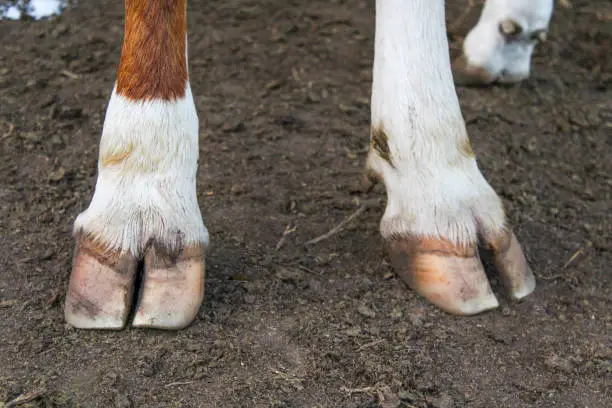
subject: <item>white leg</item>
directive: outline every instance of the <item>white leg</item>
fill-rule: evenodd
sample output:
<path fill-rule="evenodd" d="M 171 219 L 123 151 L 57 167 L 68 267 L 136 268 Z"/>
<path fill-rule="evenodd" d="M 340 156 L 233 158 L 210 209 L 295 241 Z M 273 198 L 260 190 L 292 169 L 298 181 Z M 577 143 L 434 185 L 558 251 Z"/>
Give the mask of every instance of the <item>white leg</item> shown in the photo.
<path fill-rule="evenodd" d="M 164 253 L 171 257 L 196 248 L 208 246 L 208 233 L 203 223 L 197 201 L 195 183 L 198 153 L 198 119 L 188 83 L 184 98 L 173 101 L 132 101 L 113 91 L 107 110 L 101 140 L 96 189 L 89 208 L 78 216 L 75 225 L 75 234 L 82 245 L 77 245 L 77 250 L 97 254 L 105 253 L 112 258 L 119 257 L 129 272 L 120 272 L 125 289 L 118 292 L 111 284 L 116 273 L 105 268 L 106 273 L 98 271 L 94 285 L 99 289 L 93 291 L 104 298 L 96 300 L 77 297 L 78 302 L 68 303 L 68 321 L 78 327 L 122 328 L 131 307 L 134 275 L 137 262 L 149 252 Z M 88 274 L 88 267 L 75 267 L 74 284 L 88 282 L 93 278 L 79 279 L 79 273 Z M 87 264 L 97 263 L 98 256 L 76 256 L 74 261 Z M 143 325 L 152 319 L 136 314 L 134 326 Z M 197 310 L 201 301 L 196 295 L 188 308 Z M 85 311 L 87 303 L 93 308 L 92 302 L 98 305 L 99 312 Z M 167 318 L 179 323 L 189 317 L 169 316 Z M 166 313 L 185 315 L 183 306 L 181 312 L 167 308 Z M 181 291 L 180 284 L 164 290 Z M 106 306 L 115 311 L 102 312 Z M 75 307 L 85 314 L 72 311 Z M 111 285 L 106 291 L 100 288 Z"/>
<path fill-rule="evenodd" d="M 531 57 L 537 43 L 545 40 L 553 9 L 553 0 L 487 0 L 485 4 L 479 20 L 466 37 L 463 46 L 463 54 L 452 64 L 456 83 L 463 84 L 485 84 L 495 81 L 508 83 L 521 81 L 529 77 L 531 65 Z"/>
<path fill-rule="evenodd" d="M 381 222 L 381 233 L 389 245 L 391 259 L 400 276 L 415 290 L 445 310 L 459 314 L 471 314 L 496 307 L 498 303 L 489 286 L 477 253 L 479 235 L 494 249 L 500 269 L 514 297 L 522 297 L 533 290 L 534 282 L 516 239 L 506 225 L 501 201 L 480 173 L 470 145 L 454 88 L 445 32 L 443 0 L 378 0 L 376 6 L 376 32 L 372 100 L 372 124 L 371 147 L 368 166 L 385 184 L 388 197 L 387 207 Z"/>
<path fill-rule="evenodd" d="M 132 324 L 136 326 L 179 329 L 189 324 L 195 317 L 204 295 L 204 253 L 208 243 L 208 233 L 203 223 L 196 196 L 196 174 L 198 155 L 198 120 L 188 79 L 186 59 L 186 5 L 184 0 L 177 0 L 165 5 L 155 1 L 146 2 L 126 0 L 126 25 L 122 55 L 116 84 L 107 109 L 100 145 L 97 182 L 94 195 L 88 209 L 79 215 L 75 223 L 77 242 L 66 302 L 65 314 L 67 322 L 80 328 L 120 329 L 125 325 L 132 306 L 137 263 L 144 259 L 144 272 Z"/>

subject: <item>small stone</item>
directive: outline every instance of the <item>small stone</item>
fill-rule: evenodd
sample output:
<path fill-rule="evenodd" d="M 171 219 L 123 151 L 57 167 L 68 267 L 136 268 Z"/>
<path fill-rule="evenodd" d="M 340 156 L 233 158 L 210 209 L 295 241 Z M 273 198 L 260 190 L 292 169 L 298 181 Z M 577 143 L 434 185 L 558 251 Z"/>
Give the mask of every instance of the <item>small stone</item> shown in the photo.
<path fill-rule="evenodd" d="M 382 395 L 381 405 L 380 403 L 381 408 L 396 408 L 400 407 L 402 403 L 400 399 L 388 386 L 383 386 L 385 387 L 381 387 L 380 391 Z"/>
<path fill-rule="evenodd" d="M 403 317 L 403 313 L 401 309 L 397 307 L 394 307 L 391 313 L 391 317 L 395 319 L 400 319 Z"/>
<path fill-rule="evenodd" d="M 55 255 L 55 250 L 54 252 L 53 248 L 42 253 L 38 258 L 39 261 L 44 261 L 52 259 Z"/>
<path fill-rule="evenodd" d="M 376 314 L 371 308 L 364 304 L 360 304 L 357 309 L 358 313 L 359 313 L 364 316 L 368 317 L 373 318 L 377 315 Z"/>
<path fill-rule="evenodd" d="M 529 152 L 534 152 L 537 148 L 537 139 L 534 137 L 533 137 L 529 139 L 525 146 L 525 150 Z"/>
<path fill-rule="evenodd" d="M 357 337 L 361 335 L 362 331 L 360 327 L 356 326 L 348 329 L 344 331 L 344 334 L 350 337 Z"/>
<path fill-rule="evenodd" d="M 289 282 L 293 281 L 294 282 L 298 281 L 303 278 L 303 274 L 300 269 L 294 268 L 290 268 L 279 266 L 276 269 L 276 277 L 282 281 Z"/>
<path fill-rule="evenodd" d="M 69 30 L 69 29 L 68 25 L 64 24 L 58 24 L 58 26 L 51 32 L 52 37 L 56 38 L 62 35 L 67 33 Z"/>
<path fill-rule="evenodd" d="M 425 309 L 422 307 L 417 307 L 412 310 L 408 315 L 408 317 L 413 326 L 420 326 L 424 323 L 425 317 Z"/>
<path fill-rule="evenodd" d="M 568 359 L 554 353 L 545 360 L 545 364 L 548 368 L 555 369 L 568 373 L 573 372 L 573 367 L 572 362 Z"/>
<path fill-rule="evenodd" d="M 49 180 L 52 181 L 56 182 L 62 180 L 64 177 L 66 173 L 66 171 L 64 167 L 59 167 L 58 169 L 54 171 L 49 174 Z"/>
<path fill-rule="evenodd" d="M 398 397 L 403 401 L 410 402 L 414 402 L 418 400 L 418 396 L 414 393 L 410 391 L 406 390 L 402 390 L 398 392 Z"/>
<path fill-rule="evenodd" d="M 269 82 L 265 85 L 265 89 L 268 90 L 273 90 L 278 89 L 284 85 L 285 81 L 283 80 L 277 79 L 279 80 L 274 80 Z"/>
<path fill-rule="evenodd" d="M 244 193 L 246 189 L 245 185 L 240 183 L 236 183 L 238 184 L 234 184 L 231 188 L 231 193 L 235 195 L 240 195 Z"/>
<path fill-rule="evenodd" d="M 307 96 L 307 101 L 312 103 L 316 103 L 320 102 L 321 99 L 319 95 L 312 91 L 308 91 Z"/>
<path fill-rule="evenodd" d="M 239 120 L 234 122 L 226 123 L 222 126 L 222 131 L 227 133 L 238 132 L 244 131 L 246 128 L 245 124 L 241 121 L 240 122 Z"/>
<path fill-rule="evenodd" d="M 60 110 L 61 111 L 57 114 L 57 118 L 61 120 L 68 120 L 77 119 L 81 117 L 83 112 L 81 108 L 64 108 Z"/>
<path fill-rule="evenodd" d="M 41 136 L 39 133 L 35 132 L 21 132 L 19 135 L 22 139 L 33 142 L 37 142 L 41 140 Z"/>
<path fill-rule="evenodd" d="M 130 398 L 127 394 L 121 392 L 117 392 L 114 397 L 113 399 L 113 403 L 115 408 L 130 408 L 133 406 L 132 402 Z"/>
<path fill-rule="evenodd" d="M 453 408 L 455 405 L 453 400 L 449 395 L 445 394 L 444 394 L 439 397 L 431 399 L 430 403 L 431 403 L 432 407 L 437 408 Z"/>

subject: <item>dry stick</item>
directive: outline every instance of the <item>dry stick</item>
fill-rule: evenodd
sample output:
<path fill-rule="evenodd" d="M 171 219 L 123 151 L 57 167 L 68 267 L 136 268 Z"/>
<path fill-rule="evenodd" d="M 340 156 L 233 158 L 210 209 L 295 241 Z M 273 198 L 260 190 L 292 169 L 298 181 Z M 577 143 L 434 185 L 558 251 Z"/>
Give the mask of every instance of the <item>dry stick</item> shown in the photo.
<path fill-rule="evenodd" d="M 23 394 L 9 402 L 4 405 L 5 408 L 13 407 L 27 403 L 32 401 L 40 397 L 44 394 L 45 390 L 44 388 L 40 388 Z"/>
<path fill-rule="evenodd" d="M 350 388 L 342 386 L 341 389 L 342 391 L 347 392 L 350 396 L 354 393 L 365 393 L 371 396 L 373 396 L 374 391 L 375 392 L 379 392 L 379 388 L 375 386 L 366 387 L 358 388 Z"/>
<path fill-rule="evenodd" d="M 74 73 L 65 69 L 61 71 L 60 72 L 60 73 L 67 77 L 71 79 L 80 79 L 80 75 Z"/>
<path fill-rule="evenodd" d="M 377 386 L 372 386 L 374 387 L 367 387 L 354 389 L 350 389 L 346 387 L 342 387 L 342 390 L 349 393 L 350 396 L 354 393 L 365 393 L 368 395 L 373 397 L 375 392 L 380 403 L 384 403 L 385 399 L 385 397 L 383 393 L 381 388 Z"/>
<path fill-rule="evenodd" d="M 562 269 L 563 269 L 567 268 L 570 264 L 574 262 L 577 257 L 581 255 L 584 251 L 584 249 L 582 246 L 580 249 L 576 251 L 562 267 Z"/>
<path fill-rule="evenodd" d="M 367 348 L 371 347 L 384 342 L 387 341 L 384 339 L 378 339 L 380 340 L 373 341 L 369 343 L 367 343 L 357 348 L 356 351 L 360 351 Z"/>
<path fill-rule="evenodd" d="M 174 386 L 186 385 L 191 384 L 197 382 L 194 380 L 190 381 L 179 381 L 166 384 L 164 387 L 167 388 Z"/>
<path fill-rule="evenodd" d="M 563 270 L 565 269 L 571 264 L 581 255 L 584 253 L 584 247 L 582 247 L 575 251 L 572 255 L 560 269 Z M 562 273 L 555 274 L 547 276 L 543 275 L 539 275 L 539 279 L 540 278 L 546 281 L 562 278 L 563 278 L 567 275 L 566 274 L 562 272 Z"/>
<path fill-rule="evenodd" d="M 328 232 L 327 233 L 315 238 L 308 241 L 304 244 L 305 246 L 314 244 L 329 238 L 339 232 L 349 223 L 354 219 L 364 212 L 368 205 L 362 205 L 354 212 L 339 224 Z"/>
<path fill-rule="evenodd" d="M 297 227 L 297 225 L 292 228 L 291 229 L 291 224 L 287 224 L 283 233 L 280 239 L 277 243 L 274 249 L 278 251 L 281 248 L 285 241 L 287 235 L 296 231 Z"/>

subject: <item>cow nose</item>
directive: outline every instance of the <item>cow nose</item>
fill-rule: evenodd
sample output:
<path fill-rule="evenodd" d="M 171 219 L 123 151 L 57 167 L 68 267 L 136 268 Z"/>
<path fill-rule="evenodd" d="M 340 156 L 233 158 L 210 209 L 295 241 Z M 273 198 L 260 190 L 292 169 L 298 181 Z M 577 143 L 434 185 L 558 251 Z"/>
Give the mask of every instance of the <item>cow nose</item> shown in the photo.
<path fill-rule="evenodd" d="M 508 84 L 517 83 L 522 81 L 528 78 L 530 73 L 526 72 L 510 72 L 504 69 L 501 73 L 497 81 L 501 83 Z"/>
<path fill-rule="evenodd" d="M 485 68 L 471 64 L 468 61 L 464 54 L 462 54 L 451 63 L 454 81 L 456 85 L 485 85 L 494 82 L 496 78 L 489 72 Z"/>

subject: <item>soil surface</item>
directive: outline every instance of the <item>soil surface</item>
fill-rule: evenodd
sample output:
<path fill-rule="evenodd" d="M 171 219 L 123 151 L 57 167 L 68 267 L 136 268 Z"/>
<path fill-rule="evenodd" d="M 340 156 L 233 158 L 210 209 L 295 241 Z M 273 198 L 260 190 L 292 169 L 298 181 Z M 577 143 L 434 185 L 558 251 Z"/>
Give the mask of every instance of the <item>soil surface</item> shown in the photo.
<path fill-rule="evenodd" d="M 492 282 L 502 304 L 497 310 L 466 319 L 442 313 L 406 288 L 389 267 L 378 229 L 385 203 L 382 185 L 369 191 L 362 178 L 369 137 L 369 103 L 373 50 L 374 2 L 354 0 L 231 0 L 220 2 L 191 2 L 189 13 L 190 74 L 200 119 L 199 202 L 212 238 L 207 267 L 206 299 L 194 324 L 181 332 L 129 329 L 117 332 L 79 331 L 64 325 L 63 306 L 73 247 L 71 228 L 76 215 L 87 207 L 94 188 L 99 137 L 120 54 L 123 29 L 123 1 L 83 1 L 56 17 L 38 21 L 0 21 L 0 406 L 49 407 L 547 407 L 612 407 L 612 168 L 611 7 L 607 0 L 558 1 L 548 41 L 536 50 L 532 78 L 514 87 L 457 88 L 473 145 L 485 175 L 504 200 L 508 214 L 539 282 L 535 294 L 519 303 L 506 300 L 492 270 Z M 480 12 L 480 2 L 465 14 L 466 1 L 448 1 L 449 37 L 453 54 Z M 309 246 L 304 243 L 326 233 L 362 207 L 367 207 L 335 235 Z"/>

